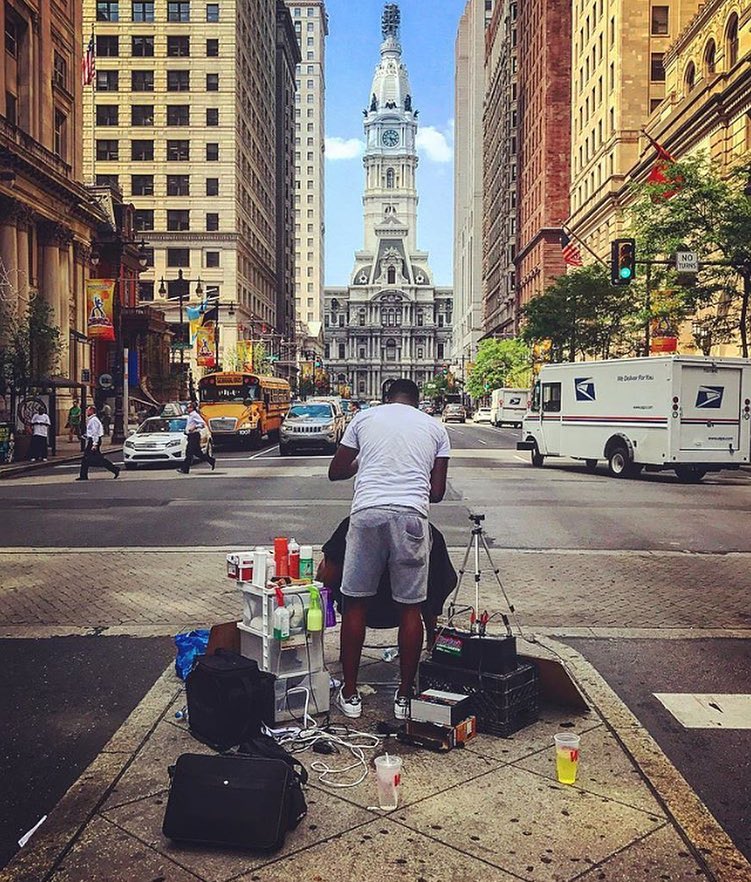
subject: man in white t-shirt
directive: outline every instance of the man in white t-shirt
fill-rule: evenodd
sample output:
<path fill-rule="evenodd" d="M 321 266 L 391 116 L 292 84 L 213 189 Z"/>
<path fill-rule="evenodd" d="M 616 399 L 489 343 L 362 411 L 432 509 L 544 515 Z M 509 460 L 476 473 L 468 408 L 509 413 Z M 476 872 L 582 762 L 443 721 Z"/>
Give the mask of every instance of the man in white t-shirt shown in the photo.
<path fill-rule="evenodd" d="M 347 599 L 342 623 L 341 642 L 344 681 L 336 702 L 345 715 L 354 719 L 362 714 L 362 703 L 357 688 L 357 676 L 365 634 L 368 603 L 376 595 L 382 574 L 388 569 L 394 602 L 400 604 L 399 649 L 402 680 L 394 698 L 395 718 L 406 719 L 424 637 L 420 609 L 426 598 L 430 549 L 429 502 L 441 502 L 445 493 L 450 447 L 447 431 L 439 422 L 418 410 L 419 389 L 411 380 L 396 380 L 389 389 L 386 404 L 360 413 L 350 423 L 328 471 L 332 481 L 356 478 L 347 539 L 341 590 Z"/>
<path fill-rule="evenodd" d="M 32 435 L 30 453 L 30 459 L 33 461 L 47 461 L 47 454 L 48 434 L 51 424 L 49 415 L 45 412 L 36 412 L 31 420 Z"/>

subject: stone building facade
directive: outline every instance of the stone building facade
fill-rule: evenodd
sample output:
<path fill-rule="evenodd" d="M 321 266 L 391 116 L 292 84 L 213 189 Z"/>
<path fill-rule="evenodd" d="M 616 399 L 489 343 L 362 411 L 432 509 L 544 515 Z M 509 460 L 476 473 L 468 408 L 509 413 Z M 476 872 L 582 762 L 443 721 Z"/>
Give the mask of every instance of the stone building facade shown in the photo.
<path fill-rule="evenodd" d="M 364 248 L 355 254 L 355 264 L 349 287 L 326 288 L 324 332 L 326 344 L 325 364 L 336 386 L 350 386 L 353 396 L 380 400 L 386 382 L 403 376 L 423 384 L 449 364 L 452 320 L 452 289 L 435 287 L 426 252 L 417 249 L 417 214 L 418 196 L 415 176 L 418 160 L 416 145 L 418 118 L 399 39 L 399 10 L 395 4 L 387 4 L 384 12 L 380 63 L 376 69 L 364 122 L 365 135 Z"/>
<path fill-rule="evenodd" d="M 0 32 L 4 38 L 0 53 L 0 347 L 6 342 L 11 322 L 24 316 L 32 299 L 39 297 L 49 306 L 52 323 L 59 329 L 62 349 L 58 364 L 49 366 L 52 372 L 79 383 L 89 366 L 89 348 L 86 342 L 85 282 L 90 274 L 91 242 L 102 216 L 82 185 L 82 136 L 80 66 L 83 33 L 80 4 L 54 0 L 0 0 Z M 57 397 L 60 414 L 66 409 L 70 399 L 64 392 Z"/>

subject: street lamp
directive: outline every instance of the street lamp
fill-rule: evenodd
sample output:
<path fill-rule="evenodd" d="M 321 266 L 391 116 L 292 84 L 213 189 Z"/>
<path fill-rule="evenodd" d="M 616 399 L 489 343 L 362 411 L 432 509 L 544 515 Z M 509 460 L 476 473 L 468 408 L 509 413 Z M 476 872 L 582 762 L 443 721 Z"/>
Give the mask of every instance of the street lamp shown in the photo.
<path fill-rule="evenodd" d="M 178 269 L 177 278 L 172 286 L 172 290 L 177 293 L 169 299 L 176 299 L 179 301 L 180 351 L 180 371 L 181 393 L 185 381 L 184 372 L 184 348 L 185 344 L 184 333 L 184 319 L 183 306 L 184 300 L 190 296 L 188 288 L 189 284 L 196 280 L 196 294 L 199 298 L 203 293 L 203 288 L 200 275 L 197 280 L 185 279 L 183 275 L 182 269 Z M 158 292 L 161 298 L 168 294 L 168 290 L 164 277 L 161 277 Z"/>

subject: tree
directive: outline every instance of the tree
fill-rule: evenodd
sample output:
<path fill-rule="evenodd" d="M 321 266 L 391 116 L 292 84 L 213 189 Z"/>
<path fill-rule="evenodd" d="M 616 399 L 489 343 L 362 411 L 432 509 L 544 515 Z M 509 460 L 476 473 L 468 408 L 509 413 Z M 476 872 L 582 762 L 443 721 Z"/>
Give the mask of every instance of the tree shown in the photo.
<path fill-rule="evenodd" d="M 57 370 L 62 344 L 60 331 L 53 323 L 53 312 L 51 306 L 38 296 L 30 301 L 26 314 L 20 318 L 14 315 L 9 317 L 5 334 L 6 343 L 0 350 L 0 374 L 6 382 L 17 389 L 25 389 L 38 383 L 47 378 Z"/>
<path fill-rule="evenodd" d="M 422 384 L 420 392 L 422 398 L 434 401 L 444 396 L 448 390 L 448 380 L 446 374 L 439 374 Z"/>
<path fill-rule="evenodd" d="M 519 339 L 495 339 L 491 338 L 480 342 L 476 359 L 466 382 L 466 389 L 472 398 L 481 398 L 492 390 L 506 386 L 526 386 L 530 383 L 532 362 L 531 351 L 527 343 Z"/>
<path fill-rule="evenodd" d="M 529 345 L 548 340 L 551 361 L 574 361 L 578 356 L 603 359 L 636 353 L 639 326 L 643 320 L 639 299 L 631 288 L 612 287 L 606 269 L 599 264 L 576 269 L 556 278 L 542 295 L 531 300 L 523 310 L 524 324 L 521 336 Z"/>
<path fill-rule="evenodd" d="M 665 182 L 635 185 L 634 191 L 637 198 L 629 210 L 639 258 L 667 259 L 683 248 L 697 253 L 700 261 L 711 261 L 718 265 L 702 267 L 693 286 L 686 285 L 671 268 L 655 268 L 653 274 L 656 285 L 672 291 L 677 301 L 676 312 L 679 319 L 695 316 L 694 337 L 705 352 L 712 343 L 728 342 L 739 337 L 743 357 L 749 356 L 749 326 L 751 299 L 751 162 L 747 160 L 723 176 L 721 167 L 700 156 L 670 164 L 664 171 Z"/>

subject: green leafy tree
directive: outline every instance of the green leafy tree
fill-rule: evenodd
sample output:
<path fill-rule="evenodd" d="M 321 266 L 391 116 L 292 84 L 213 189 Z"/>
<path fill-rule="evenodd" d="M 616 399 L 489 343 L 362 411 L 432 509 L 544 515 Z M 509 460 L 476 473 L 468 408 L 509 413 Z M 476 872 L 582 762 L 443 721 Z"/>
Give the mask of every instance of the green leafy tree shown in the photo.
<path fill-rule="evenodd" d="M 549 341 L 549 356 L 551 361 L 575 361 L 578 357 L 602 359 L 634 354 L 638 345 L 639 331 L 644 321 L 639 297 L 631 287 L 612 287 L 607 270 L 600 263 L 576 269 L 556 278 L 542 295 L 531 300 L 523 310 L 524 325 L 521 337 L 528 345 Z"/>
<path fill-rule="evenodd" d="M 448 380 L 446 374 L 439 374 L 422 384 L 420 390 L 421 398 L 435 401 L 442 398 L 448 390 Z"/>
<path fill-rule="evenodd" d="M 53 309 L 41 297 L 37 296 L 30 301 L 26 314 L 21 317 L 14 315 L 7 316 L 3 336 L 6 342 L 0 349 L 0 373 L 8 383 L 18 389 L 22 389 L 32 386 L 49 377 L 58 369 L 60 356 L 62 351 L 62 342 L 60 330 L 54 324 Z"/>
<path fill-rule="evenodd" d="M 528 386 L 531 379 L 532 355 L 530 347 L 526 341 L 518 339 L 491 339 L 480 341 L 475 362 L 466 382 L 466 388 L 471 397 L 475 399 L 481 398 L 492 390 L 506 386 Z"/>
<path fill-rule="evenodd" d="M 674 299 L 674 318 L 679 321 L 694 315 L 694 336 L 698 345 L 707 353 L 714 343 L 726 343 L 739 338 L 743 357 L 749 356 L 751 289 L 751 159 L 739 164 L 728 175 L 701 155 L 668 165 L 664 171 L 665 183 L 646 183 L 635 186 L 636 199 L 629 210 L 633 232 L 637 239 L 637 253 L 640 258 L 669 259 L 678 250 L 686 249 L 697 253 L 700 261 L 715 263 L 701 269 L 693 285 L 688 285 L 670 268 L 655 266 L 653 270 L 653 287 L 672 291 Z M 653 315 L 660 307 L 659 300 L 652 310 Z"/>

